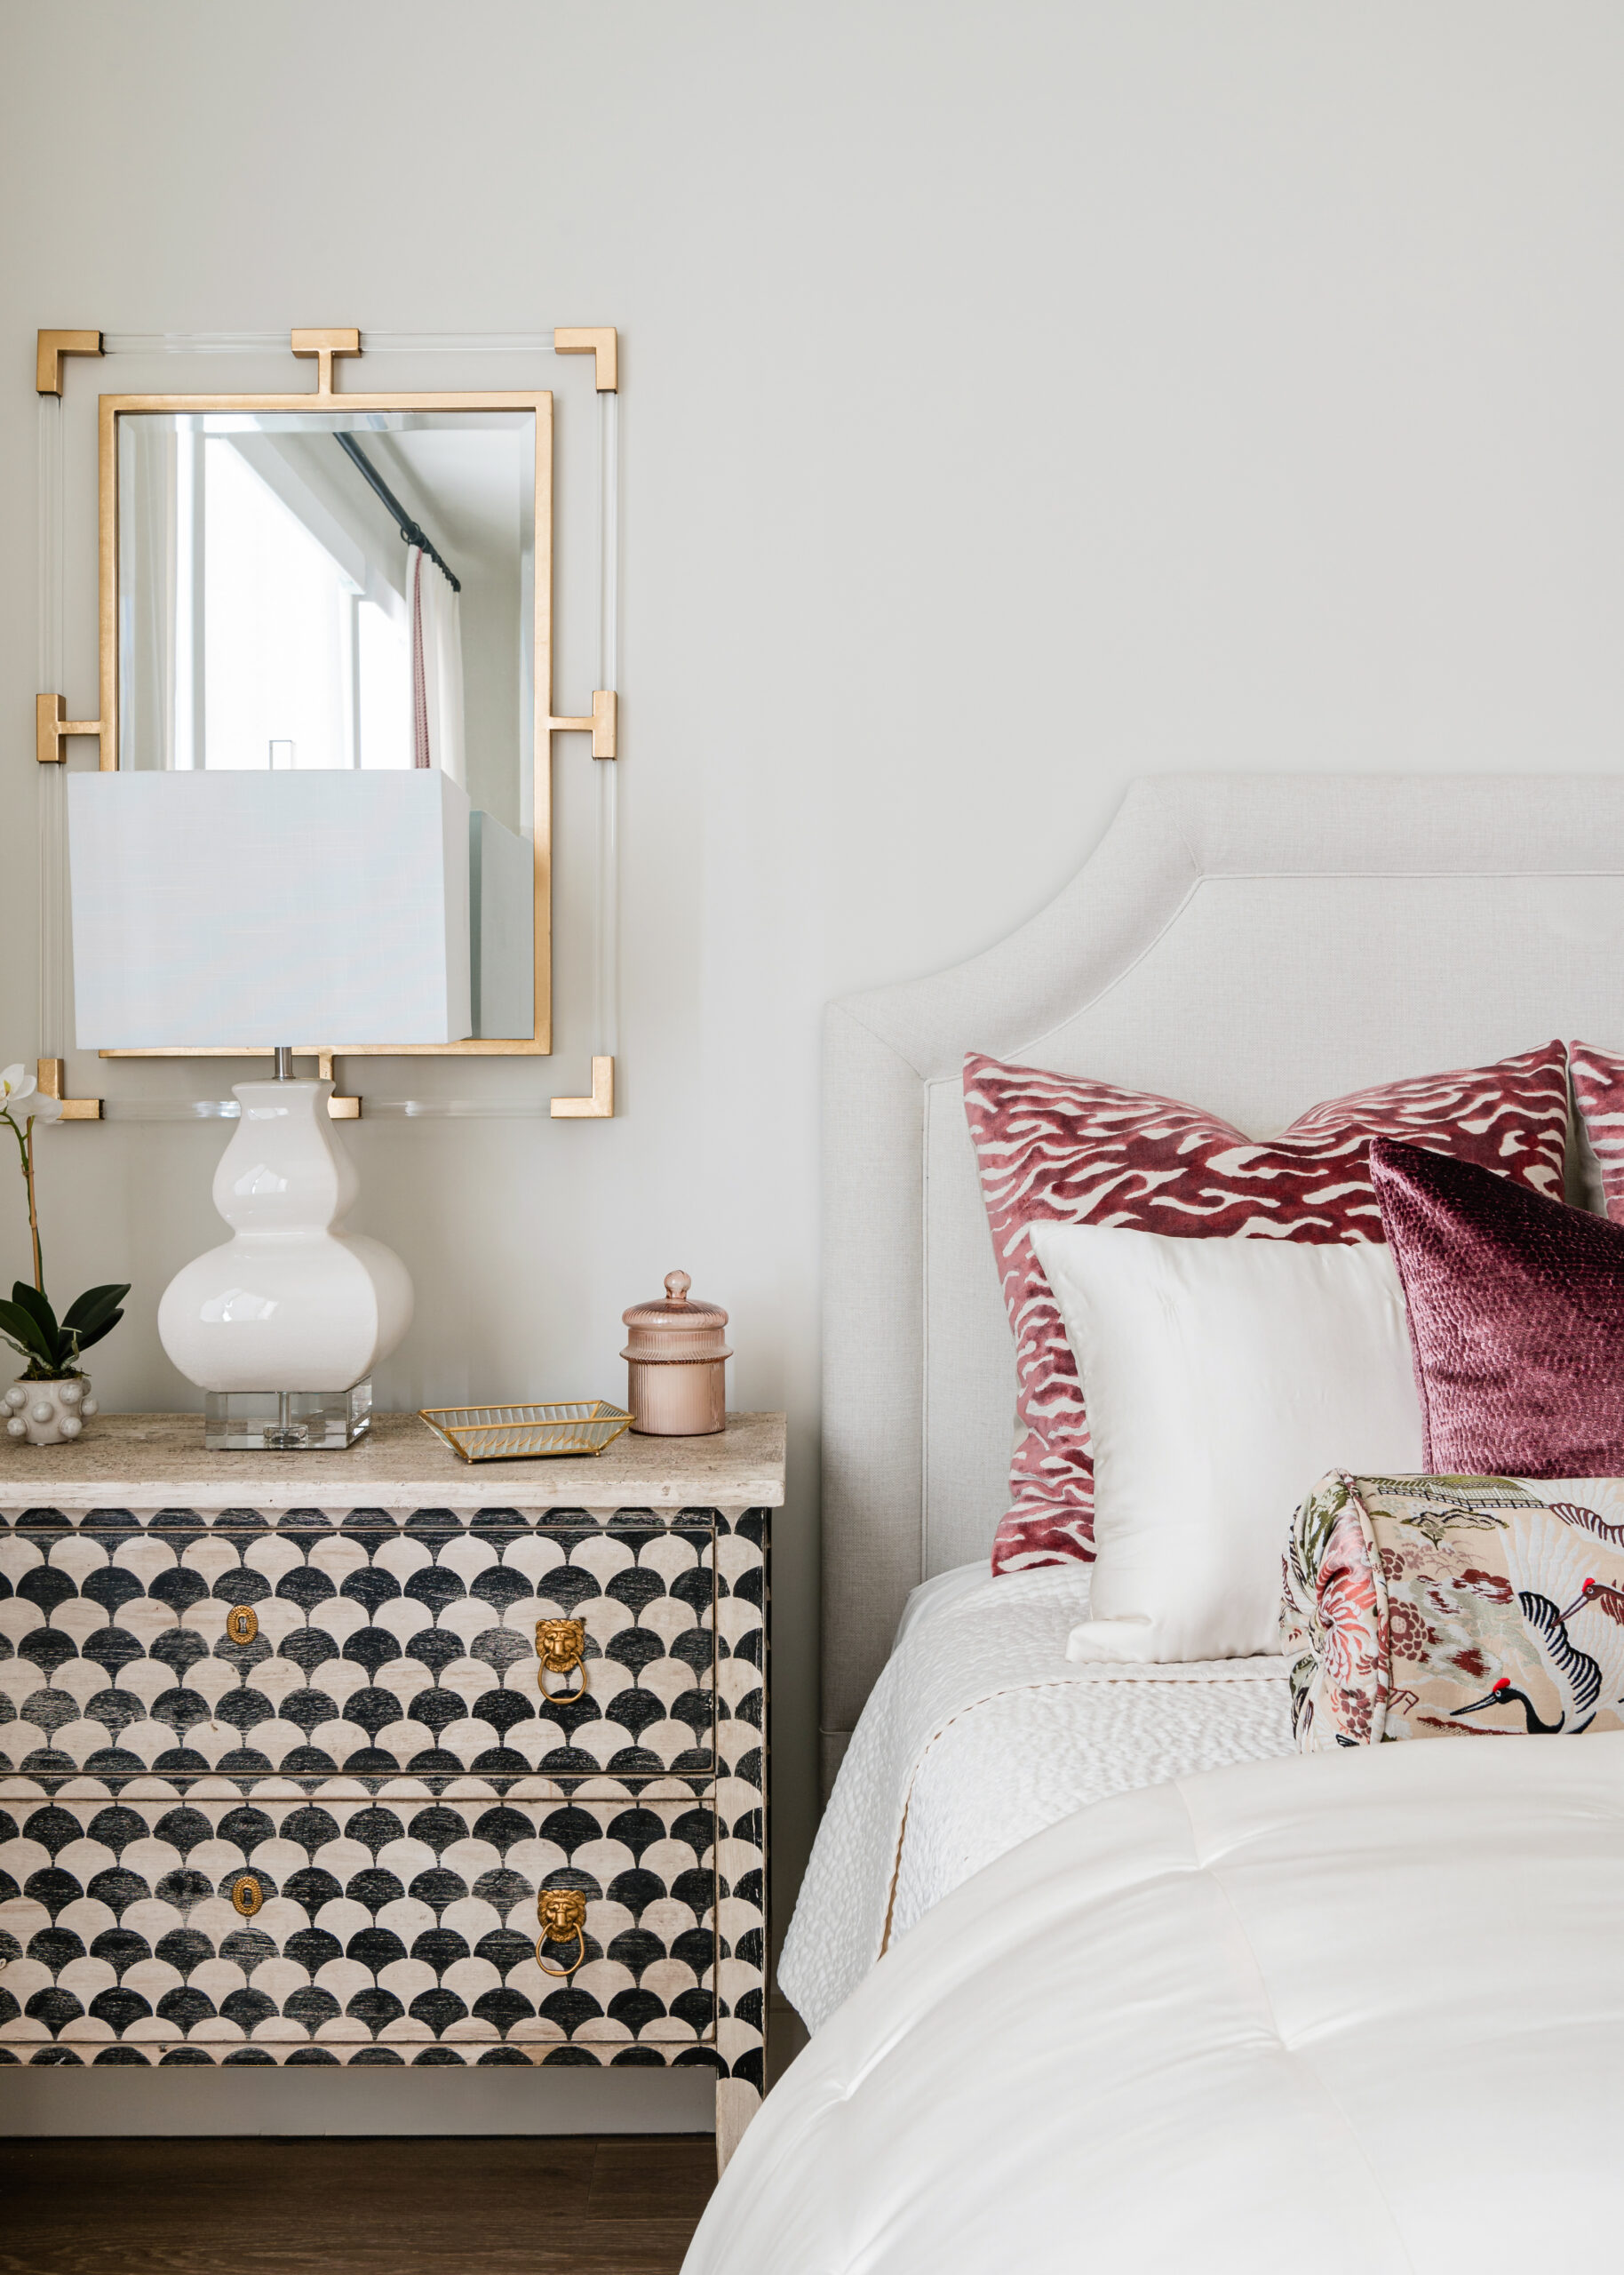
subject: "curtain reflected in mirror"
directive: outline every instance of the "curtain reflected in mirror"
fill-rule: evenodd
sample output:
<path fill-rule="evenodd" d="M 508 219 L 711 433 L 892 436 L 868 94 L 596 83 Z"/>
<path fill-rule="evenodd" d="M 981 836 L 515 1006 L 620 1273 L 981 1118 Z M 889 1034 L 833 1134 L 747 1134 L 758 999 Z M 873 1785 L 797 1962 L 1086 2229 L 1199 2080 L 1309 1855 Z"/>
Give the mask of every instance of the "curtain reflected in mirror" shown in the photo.
<path fill-rule="evenodd" d="M 534 1028 L 536 416 L 530 411 L 367 411 L 330 406 L 319 410 L 121 413 L 117 420 L 118 763 L 121 769 L 442 769 L 469 796 L 474 1035 L 498 1040 L 529 1036 Z"/>

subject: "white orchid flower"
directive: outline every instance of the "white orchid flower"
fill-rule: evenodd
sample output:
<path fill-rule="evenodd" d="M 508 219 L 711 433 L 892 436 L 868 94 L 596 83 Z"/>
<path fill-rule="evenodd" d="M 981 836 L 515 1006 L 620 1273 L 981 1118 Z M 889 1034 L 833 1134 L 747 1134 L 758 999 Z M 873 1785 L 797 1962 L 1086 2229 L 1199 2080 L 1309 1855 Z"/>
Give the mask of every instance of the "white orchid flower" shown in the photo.
<path fill-rule="evenodd" d="M 60 1117 L 61 1103 L 39 1090 L 36 1075 L 26 1071 L 23 1062 L 15 1062 L 0 1072 L 0 1112 L 15 1120 L 52 1122 Z"/>

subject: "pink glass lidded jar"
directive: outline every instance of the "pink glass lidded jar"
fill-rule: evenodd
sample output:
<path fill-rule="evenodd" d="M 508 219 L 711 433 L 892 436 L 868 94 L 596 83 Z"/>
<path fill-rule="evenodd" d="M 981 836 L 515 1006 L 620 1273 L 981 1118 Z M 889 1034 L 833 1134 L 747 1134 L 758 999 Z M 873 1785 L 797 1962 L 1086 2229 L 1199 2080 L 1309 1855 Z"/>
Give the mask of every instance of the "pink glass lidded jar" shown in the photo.
<path fill-rule="evenodd" d="M 719 1433 L 726 1425 L 725 1363 L 731 1353 L 723 1337 L 728 1313 L 716 1305 L 689 1300 L 690 1275 L 675 1271 L 665 1278 L 665 1297 L 633 1306 L 622 1313 L 629 1340 L 621 1355 L 628 1361 L 628 1403 L 635 1433 L 683 1437 Z"/>

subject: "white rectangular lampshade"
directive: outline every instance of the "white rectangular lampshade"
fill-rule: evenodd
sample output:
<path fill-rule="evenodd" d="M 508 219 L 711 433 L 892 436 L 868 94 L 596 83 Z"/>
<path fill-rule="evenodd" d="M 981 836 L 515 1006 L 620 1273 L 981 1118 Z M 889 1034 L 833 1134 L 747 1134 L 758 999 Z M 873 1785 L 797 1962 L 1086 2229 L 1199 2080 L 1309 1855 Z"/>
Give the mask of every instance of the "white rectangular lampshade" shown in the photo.
<path fill-rule="evenodd" d="M 405 771 L 114 771 L 70 775 L 68 783 L 76 1038 L 80 1049 L 442 1043 L 470 1035 L 468 798 L 458 785 L 435 768 Z"/>

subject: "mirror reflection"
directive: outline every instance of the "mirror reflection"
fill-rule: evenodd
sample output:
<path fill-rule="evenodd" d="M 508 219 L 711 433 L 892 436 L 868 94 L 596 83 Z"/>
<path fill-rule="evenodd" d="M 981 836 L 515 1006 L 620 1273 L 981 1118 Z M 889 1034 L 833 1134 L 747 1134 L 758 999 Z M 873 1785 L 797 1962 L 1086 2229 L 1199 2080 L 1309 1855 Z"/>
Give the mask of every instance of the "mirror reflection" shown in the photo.
<path fill-rule="evenodd" d="M 474 1036 L 529 1037 L 534 1027 L 536 415 L 528 410 L 377 411 L 330 405 L 313 410 L 122 413 L 118 419 L 118 763 L 122 769 L 442 769 L 469 796 Z"/>

